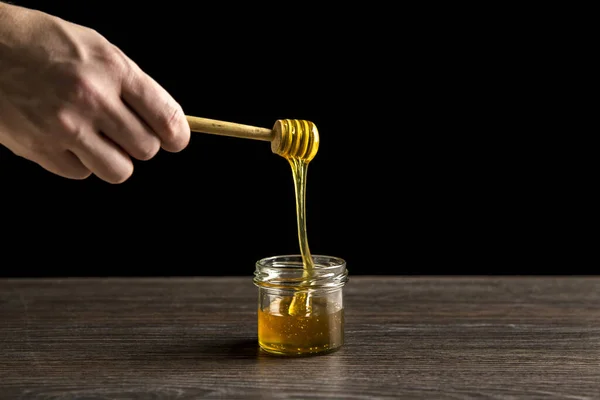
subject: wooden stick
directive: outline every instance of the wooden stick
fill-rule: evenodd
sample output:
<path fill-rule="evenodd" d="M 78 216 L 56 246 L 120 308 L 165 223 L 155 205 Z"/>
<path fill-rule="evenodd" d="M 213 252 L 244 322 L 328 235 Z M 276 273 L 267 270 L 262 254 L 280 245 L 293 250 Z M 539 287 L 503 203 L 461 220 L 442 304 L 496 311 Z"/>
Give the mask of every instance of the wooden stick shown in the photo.
<path fill-rule="evenodd" d="M 275 132 L 270 129 L 235 123 L 191 116 L 186 116 L 188 122 L 190 126 L 191 131 L 196 132 L 206 133 L 257 140 L 267 141 L 271 142 L 275 137 Z"/>

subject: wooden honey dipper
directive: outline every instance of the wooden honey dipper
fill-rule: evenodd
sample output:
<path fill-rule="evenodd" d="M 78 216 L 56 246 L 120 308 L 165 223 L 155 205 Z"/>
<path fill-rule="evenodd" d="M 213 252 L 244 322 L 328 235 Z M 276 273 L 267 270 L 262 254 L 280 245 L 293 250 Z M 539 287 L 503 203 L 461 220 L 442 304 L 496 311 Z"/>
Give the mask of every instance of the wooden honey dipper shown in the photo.
<path fill-rule="evenodd" d="M 272 152 L 286 158 L 296 158 L 308 161 L 312 160 L 315 156 L 318 150 L 319 144 L 319 133 L 314 123 L 305 120 L 291 119 L 285 119 L 277 120 L 272 129 L 212 119 L 203 118 L 192 116 L 186 116 L 188 122 L 192 132 L 196 132 L 250 139 L 270 142 Z"/>

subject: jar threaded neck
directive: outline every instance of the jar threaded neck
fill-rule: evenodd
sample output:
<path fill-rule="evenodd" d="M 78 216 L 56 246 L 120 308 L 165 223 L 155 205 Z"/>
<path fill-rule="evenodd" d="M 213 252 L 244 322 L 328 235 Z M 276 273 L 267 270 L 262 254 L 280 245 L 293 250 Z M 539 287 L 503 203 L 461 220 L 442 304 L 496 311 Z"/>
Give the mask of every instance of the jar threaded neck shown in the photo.
<path fill-rule="evenodd" d="M 312 255 L 314 268 L 305 269 L 301 255 L 280 255 L 271 257 L 264 258 L 256 262 L 254 277 L 253 281 L 255 285 L 263 288 L 286 289 L 298 290 L 299 289 L 335 289 L 343 287 L 348 282 L 348 273 L 345 260 L 338 257 L 319 255 Z"/>

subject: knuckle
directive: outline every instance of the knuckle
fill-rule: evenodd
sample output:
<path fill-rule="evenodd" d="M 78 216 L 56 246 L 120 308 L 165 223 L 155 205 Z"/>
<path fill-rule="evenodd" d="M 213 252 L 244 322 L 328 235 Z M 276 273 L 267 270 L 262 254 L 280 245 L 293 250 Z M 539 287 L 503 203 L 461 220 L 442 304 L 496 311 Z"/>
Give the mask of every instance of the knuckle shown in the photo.
<path fill-rule="evenodd" d="M 177 104 L 170 103 L 165 108 L 165 112 L 161 114 L 160 125 L 162 128 L 162 138 L 167 143 L 169 148 L 175 151 L 183 149 L 187 144 L 186 132 L 185 130 L 187 123 L 185 120 L 185 116 L 181 107 Z"/>
<path fill-rule="evenodd" d="M 144 161 L 152 159 L 158 152 L 160 149 L 160 142 L 157 140 L 147 140 L 143 145 L 139 145 L 137 151 L 136 158 Z"/>
<path fill-rule="evenodd" d="M 89 178 L 92 174 L 92 172 L 88 170 L 79 170 L 81 171 L 72 172 L 71 174 L 71 178 L 77 180 L 85 180 Z"/>
<path fill-rule="evenodd" d="M 80 29 L 89 36 L 92 37 L 102 37 L 102 36 L 95 28 L 87 26 L 78 26 L 79 30 Z"/>
<path fill-rule="evenodd" d="M 168 140 L 172 140 L 176 139 L 178 132 L 178 125 L 181 112 L 179 107 L 172 104 L 168 104 L 165 108 L 165 112 L 161 114 L 161 118 L 160 123 L 163 129 L 164 136 Z"/>
<path fill-rule="evenodd" d="M 114 172 L 112 175 L 108 180 L 110 183 L 115 184 L 121 184 L 125 182 L 132 176 L 133 172 L 133 165 L 130 163 L 126 164 L 128 165 L 123 165 L 119 170 Z"/>
<path fill-rule="evenodd" d="M 115 46 L 110 44 L 103 48 L 101 57 L 102 61 L 108 69 L 120 75 L 125 75 L 129 68 L 129 63 L 127 62 L 127 58 L 123 52 Z"/>
<path fill-rule="evenodd" d="M 56 116 L 58 123 L 58 127 L 66 142 L 70 144 L 79 145 L 83 143 L 85 135 L 85 131 L 81 125 L 77 123 L 76 119 L 70 109 L 63 108 L 58 110 Z"/>
<path fill-rule="evenodd" d="M 129 177 L 124 175 L 120 176 L 117 176 L 113 177 L 109 180 L 108 181 L 109 183 L 114 184 L 116 185 L 121 184 L 128 180 Z"/>
<path fill-rule="evenodd" d="M 68 77 L 68 84 L 64 86 L 64 97 L 67 103 L 67 104 L 74 105 L 90 110 L 98 110 L 101 96 L 93 77 L 84 67 L 72 67 Z"/>

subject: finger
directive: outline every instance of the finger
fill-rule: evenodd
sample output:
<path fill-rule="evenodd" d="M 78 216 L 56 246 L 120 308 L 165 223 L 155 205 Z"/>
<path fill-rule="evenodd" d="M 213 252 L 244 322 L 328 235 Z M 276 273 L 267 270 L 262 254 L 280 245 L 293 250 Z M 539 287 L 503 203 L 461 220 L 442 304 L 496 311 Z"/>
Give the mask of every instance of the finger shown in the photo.
<path fill-rule="evenodd" d="M 133 174 L 133 164 L 131 159 L 127 153 L 111 140 L 101 133 L 91 132 L 84 135 L 80 135 L 78 142 L 71 150 L 88 169 L 101 179 L 107 182 L 117 184 L 125 181 Z"/>
<path fill-rule="evenodd" d="M 57 154 L 37 154 L 34 161 L 42 167 L 52 173 L 70 179 L 82 180 L 88 178 L 92 173 L 79 159 L 75 154 L 68 150 L 62 152 Z"/>
<path fill-rule="evenodd" d="M 180 105 L 171 97 L 169 93 L 154 80 L 135 65 L 127 79 L 122 80 L 121 95 L 123 99 L 149 126 L 160 137 L 162 149 L 172 152 L 179 152 L 187 146 L 190 140 L 190 128 Z"/>
<path fill-rule="evenodd" d="M 97 122 L 98 129 L 102 132 L 115 143 L 122 147 L 128 154 L 137 159 L 142 160 L 148 160 L 154 157 L 160 149 L 161 145 L 161 141 L 151 129 L 118 98 L 111 104 L 106 104 L 105 114 L 102 119 Z"/>

